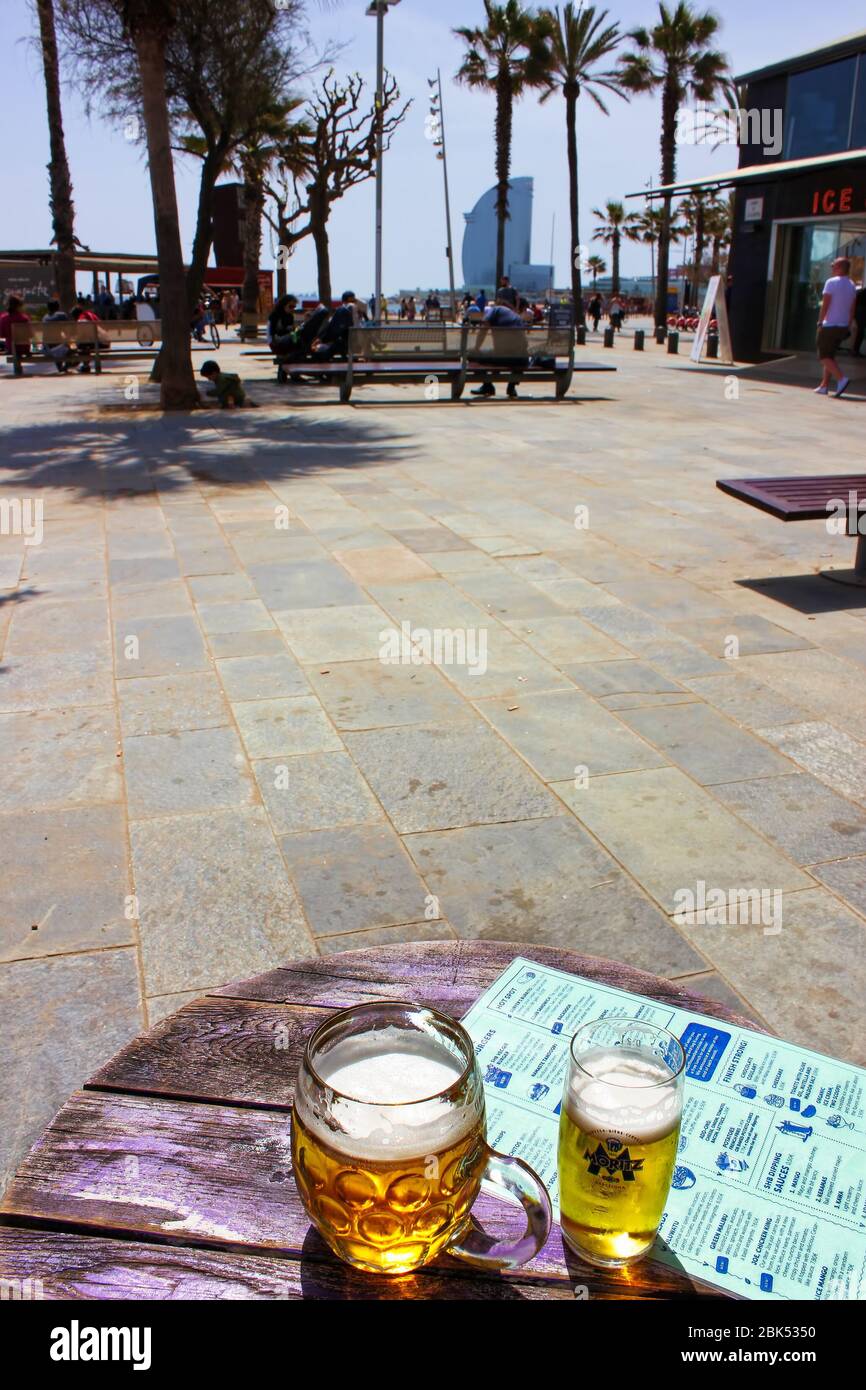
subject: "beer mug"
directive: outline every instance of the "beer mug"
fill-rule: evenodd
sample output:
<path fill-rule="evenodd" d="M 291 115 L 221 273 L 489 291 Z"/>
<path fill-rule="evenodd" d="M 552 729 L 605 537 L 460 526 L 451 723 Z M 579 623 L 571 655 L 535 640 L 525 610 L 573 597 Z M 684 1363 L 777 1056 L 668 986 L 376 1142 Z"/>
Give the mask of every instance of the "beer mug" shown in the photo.
<path fill-rule="evenodd" d="M 522 1160 L 493 1152 L 486 1144 L 484 1091 L 472 1041 L 460 1024 L 435 1010 L 403 1002 L 376 1002 L 347 1009 L 328 1018 L 309 1038 L 299 1071 L 292 1117 L 292 1155 L 295 1180 L 306 1212 L 332 1251 L 358 1269 L 401 1275 L 419 1268 L 444 1250 L 480 1268 L 494 1271 L 516 1267 L 533 1258 L 548 1237 L 551 1219 L 550 1200 L 541 1180 Z M 471 1219 L 471 1210 L 484 1178 L 522 1204 L 527 1218 L 526 1232 L 516 1241 L 493 1241 Z"/>
<path fill-rule="evenodd" d="M 645 1256 L 654 1244 L 673 1176 L 681 1121 L 685 1056 L 680 1042 L 663 1028 L 631 1018 L 609 1017 L 582 1026 L 573 1037 L 560 1117 L 559 1146 L 560 1221 L 564 1240 L 582 1257 L 601 1266 L 621 1266 Z"/>

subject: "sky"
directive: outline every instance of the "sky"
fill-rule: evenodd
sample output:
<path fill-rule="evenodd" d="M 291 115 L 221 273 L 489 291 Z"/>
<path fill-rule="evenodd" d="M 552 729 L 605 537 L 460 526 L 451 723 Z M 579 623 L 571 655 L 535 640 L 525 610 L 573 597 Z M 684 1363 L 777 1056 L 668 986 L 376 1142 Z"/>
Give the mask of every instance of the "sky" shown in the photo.
<path fill-rule="evenodd" d="M 462 284 L 460 256 L 465 213 L 494 181 L 494 98 L 456 85 L 453 79 L 464 49 L 453 28 L 482 22 L 482 0 L 403 0 L 388 12 L 385 27 L 385 61 L 412 106 L 386 158 L 384 176 L 384 285 L 387 291 L 448 285 L 442 167 L 424 130 L 428 107 L 428 78 L 442 72 L 457 284 Z M 47 175 L 48 137 L 39 55 L 28 38 L 36 28 L 29 0 L 0 0 L 0 49 L 4 54 L 3 196 L 0 241 L 5 249 L 48 246 L 51 238 Z M 75 200 L 77 236 L 94 250 L 152 253 L 155 245 L 149 185 L 140 147 L 96 116 L 89 120 L 70 84 L 63 84 L 64 118 Z M 578 110 L 582 241 L 609 260 L 604 246 L 591 244 L 594 208 L 658 180 L 660 100 L 653 94 L 623 101 L 611 95 L 607 118 L 584 96 Z M 812 0 L 726 0 L 714 10 L 723 17 L 719 43 L 738 74 L 828 43 L 865 26 L 861 0 L 837 0 L 828 15 Z M 532 93 L 519 101 L 515 112 L 512 175 L 534 177 L 533 261 L 548 263 L 552 244 L 557 285 L 567 283 L 570 250 L 564 100 L 556 93 L 542 106 Z M 372 181 L 350 192 L 334 209 L 330 225 L 334 290 L 350 288 L 366 297 L 374 284 L 374 186 Z M 374 85 L 376 23 L 365 15 L 368 0 L 308 0 L 308 27 L 315 47 L 342 44 L 335 66 L 338 72 L 357 72 Z M 729 169 L 737 164 L 737 150 L 705 146 L 679 146 L 678 174 L 685 177 Z M 176 169 L 184 252 L 190 254 L 199 173 L 195 161 L 179 161 Z M 623 31 L 652 22 L 658 8 L 654 0 L 613 0 L 608 15 Z M 299 245 L 289 265 L 289 286 L 300 293 L 316 287 L 315 254 L 309 237 Z M 650 274 L 649 248 L 627 243 L 621 256 L 624 275 Z M 262 264 L 274 264 L 267 231 Z"/>

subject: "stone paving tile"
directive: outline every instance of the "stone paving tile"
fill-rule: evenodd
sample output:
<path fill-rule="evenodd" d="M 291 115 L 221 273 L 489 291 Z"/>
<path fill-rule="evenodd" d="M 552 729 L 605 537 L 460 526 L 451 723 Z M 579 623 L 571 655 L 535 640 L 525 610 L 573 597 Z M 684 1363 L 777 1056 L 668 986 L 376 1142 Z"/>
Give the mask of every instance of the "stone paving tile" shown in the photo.
<path fill-rule="evenodd" d="M 465 665 L 451 664 L 444 667 L 450 681 L 469 699 L 510 695 L 520 697 L 536 691 L 565 690 L 574 688 L 550 661 L 546 660 L 533 649 L 495 621 L 491 620 L 476 632 L 476 647 L 466 647 L 467 656 L 474 658 Z M 486 651 L 481 647 L 482 640 L 486 642 Z"/>
<path fill-rule="evenodd" d="M 457 550 L 465 549 L 465 540 L 442 526 L 431 526 L 400 528 L 392 528 L 386 523 L 387 528 L 395 539 L 412 551 L 419 554 L 434 553 L 438 551 Z"/>
<path fill-rule="evenodd" d="M 394 545 L 369 548 L 360 548 L 334 551 L 334 557 L 344 568 L 358 585 L 402 583 L 436 578 L 436 571 L 418 555 L 407 548 Z"/>
<path fill-rule="evenodd" d="M 72 1092 L 143 1029 L 143 1017 L 139 1000 L 138 974 L 134 950 L 123 948 L 9 963 L 0 968 L 0 1013 L 5 1021 L 0 1038 L 0 1075 L 15 1079 L 15 1085 L 5 1085 L 0 1096 L 0 1188 L 13 1174 L 28 1150 Z"/>
<path fill-rule="evenodd" d="M 222 658 L 217 661 L 217 669 L 227 695 L 230 701 L 238 701 L 307 695 L 310 688 L 304 673 L 283 645 L 283 651 L 250 656 Z"/>
<path fill-rule="evenodd" d="M 726 663 L 709 655 L 696 645 L 671 637 L 672 638 L 643 640 L 631 642 L 632 654 L 654 666 L 663 674 L 674 680 L 681 681 L 690 676 L 721 674 L 725 669 Z"/>
<path fill-rule="evenodd" d="M 475 707 L 546 782 L 575 777 L 577 767 L 586 768 L 594 775 L 667 765 L 668 759 L 584 694 L 574 690 L 532 694 L 522 697 L 515 708 L 516 700 L 481 700 Z"/>
<path fill-rule="evenodd" d="M 545 659 L 559 666 L 568 663 L 576 663 L 630 655 L 624 648 L 573 614 L 508 622 L 508 626 L 516 636 L 530 645 Z"/>
<path fill-rule="evenodd" d="M 798 863 L 806 865 L 866 852 L 866 812 L 836 794 L 810 774 L 794 772 L 787 776 L 735 782 L 715 788 L 716 794 L 742 817 L 780 847 Z"/>
<path fill-rule="evenodd" d="M 575 575 L 566 577 L 540 578 L 533 580 L 533 584 L 559 608 L 574 612 L 580 613 L 584 610 L 606 607 L 617 608 L 621 606 L 617 600 L 603 589 Z"/>
<path fill-rule="evenodd" d="M 196 671 L 209 670 L 210 666 L 198 622 L 191 616 L 156 617 L 152 619 L 143 617 L 117 620 L 114 625 L 116 673 L 118 678 L 137 678 Z"/>
<path fill-rule="evenodd" d="M 281 633 L 275 628 L 268 630 L 251 630 L 239 632 L 211 634 L 208 637 L 208 644 L 215 659 L 262 657 L 270 657 L 287 654 L 286 644 Z"/>
<path fill-rule="evenodd" d="M 500 572 L 497 561 L 477 549 L 467 549 L 429 553 L 420 553 L 418 558 L 423 560 L 435 571 L 444 576 L 468 574 L 495 574 Z"/>
<path fill-rule="evenodd" d="M 563 782 L 554 788 L 577 816 L 666 911 L 673 912 L 681 906 L 677 891 L 693 887 L 699 881 L 724 890 L 753 886 L 789 890 L 812 886 L 812 880 L 786 857 L 753 832 L 715 799 L 724 792 L 717 787 L 712 795 L 698 787 L 677 768 L 665 768 L 591 779 L 587 788 L 575 789 L 573 782 Z M 766 779 L 736 786 L 758 788 L 787 779 Z M 730 799 L 731 787 L 723 789 Z"/>
<path fill-rule="evenodd" d="M 495 558 L 502 558 L 520 556 L 531 556 L 539 553 L 538 547 L 531 544 L 523 544 L 519 541 L 507 535 L 499 536 L 484 536 L 473 538 L 472 543 L 478 546 L 481 550 Z"/>
<path fill-rule="evenodd" d="M 348 754 L 340 752 L 301 755 L 254 762 L 253 769 L 262 796 L 277 835 L 299 831 L 325 830 L 340 826 L 375 824 L 384 821 L 383 812 Z"/>
<path fill-rule="evenodd" d="M 826 719 L 856 737 L 866 740 L 866 706 L 862 700 L 863 672 L 839 655 L 823 650 L 813 649 L 739 657 L 738 668 L 778 692 L 785 698 L 794 698 L 815 716 Z"/>
<path fill-rule="evenodd" d="M 0 590 L 12 590 L 18 585 L 23 559 L 23 553 L 0 555 Z"/>
<path fill-rule="evenodd" d="M 261 807 L 131 823 L 130 832 L 147 994 L 157 995 L 210 987 L 216 981 L 229 982 L 315 953 L 295 893 Z"/>
<path fill-rule="evenodd" d="M 686 580 L 666 575 L 643 575 L 639 578 L 608 581 L 604 587 L 623 602 L 648 611 L 666 623 L 698 618 L 713 619 L 724 614 L 726 606 L 717 596 Z"/>
<path fill-rule="evenodd" d="M 180 572 L 178 562 L 173 555 L 147 555 L 143 556 L 111 559 L 108 566 L 109 582 L 113 585 L 135 585 L 156 584 L 177 579 Z"/>
<path fill-rule="evenodd" d="M 702 647 L 712 656 L 724 658 L 809 648 L 815 645 L 807 639 L 755 614 L 738 613 L 722 618 L 692 618 L 670 624 L 673 631 Z M 731 638 L 736 638 L 737 647 L 732 649 Z"/>
<path fill-rule="evenodd" d="M 108 706 L 57 711 L 34 711 L 0 714 L 0 804 L 4 812 L 33 810 L 87 802 L 115 802 L 121 799 L 120 763 L 114 709 Z"/>
<path fill-rule="evenodd" d="M 426 941 L 454 941 L 456 936 L 446 923 L 441 921 L 423 921 L 418 923 L 373 929 L 341 935 L 322 937 L 316 940 L 322 954 L 327 955 L 358 950 L 366 950 L 379 947 L 393 947 L 403 943 L 412 943 Z"/>
<path fill-rule="evenodd" d="M 68 807 L 0 817 L 0 882 L 3 891 L 0 912 L 0 959 L 7 960 L 58 954 L 132 943 L 134 939 L 133 923 L 125 918 L 126 896 L 130 893 L 124 818 L 120 804 Z"/>
<path fill-rule="evenodd" d="M 705 961 L 652 903 L 642 895 L 617 864 L 570 816 L 409 835 L 404 841 L 444 915 L 461 937 L 555 945 L 589 954 L 613 956 L 638 967 L 671 977 L 706 969 Z"/>
<path fill-rule="evenodd" d="M 186 577 L 229 573 L 234 572 L 237 566 L 233 553 L 223 544 L 183 545 L 177 540 L 178 563 L 181 574 Z"/>
<path fill-rule="evenodd" d="M 279 843 L 302 902 L 308 922 L 317 938 L 423 921 L 428 907 L 428 893 L 401 841 L 388 825 L 339 828 L 282 837 Z"/>
<path fill-rule="evenodd" d="M 194 989 L 189 991 L 182 991 L 146 997 L 146 1004 L 148 1019 L 148 1027 L 152 1028 L 165 1019 L 179 1011 L 188 1003 L 202 997 L 207 990 Z M 214 981 L 213 988 L 217 988 L 226 982 L 220 982 Z"/>
<path fill-rule="evenodd" d="M 749 1020 L 755 1028 L 766 1030 L 767 1026 L 757 1011 L 732 988 L 723 977 L 716 972 L 679 978 L 677 983 L 691 992 L 722 1004 Z"/>
<path fill-rule="evenodd" d="M 80 650 L 17 654 L 6 649 L 0 671 L 0 711 L 60 709 L 108 704 L 113 698 L 113 686 L 110 651 Z"/>
<path fill-rule="evenodd" d="M 791 763 L 758 739 L 707 705 L 700 702 L 620 711 L 622 720 L 644 738 L 665 751 L 671 760 L 704 785 L 738 781 L 742 779 L 781 776 L 794 770 Z"/>
<path fill-rule="evenodd" d="M 491 730 L 479 721 L 475 724 L 426 725 L 346 734 L 348 747 L 399 833 L 448 828 L 463 825 L 534 818 L 555 813 L 559 804 Z"/>
<path fill-rule="evenodd" d="M 363 660 L 379 656 L 384 638 L 383 634 L 390 627 L 385 614 L 372 603 L 349 606 L 274 613 L 285 640 L 299 662 L 312 665 L 333 662 L 345 662 Z"/>
<path fill-rule="evenodd" d="M 866 918 L 866 855 L 853 857 L 817 865 L 811 870 L 817 877 L 848 904 Z"/>
<path fill-rule="evenodd" d="M 828 723 L 821 721 L 786 724 L 758 730 L 762 737 L 773 744 L 802 767 L 837 792 L 862 805 L 866 804 L 866 746 Z"/>
<path fill-rule="evenodd" d="M 599 697 L 599 702 L 607 709 L 615 712 L 655 706 L 663 706 L 693 703 L 697 703 L 698 697 L 685 692 L 681 694 L 669 693 L 637 692 L 633 694 L 625 694 Z"/>
<path fill-rule="evenodd" d="M 272 523 L 265 531 L 238 533 L 227 528 L 234 550 L 243 566 L 279 564 L 295 561 L 308 561 L 326 558 L 325 547 L 314 537 L 294 529 L 294 525 L 288 530 L 276 530 Z"/>
<path fill-rule="evenodd" d="M 105 601 L 101 598 L 61 601 L 37 598 L 13 606 L 6 656 L 71 651 L 82 649 L 105 650 L 109 643 L 108 615 Z"/>
<path fill-rule="evenodd" d="M 851 1021 L 862 1015 L 862 1002 L 866 994 L 866 924 L 825 891 L 817 887 L 807 891 L 782 894 L 780 933 L 768 934 L 762 924 L 693 925 L 683 928 L 695 945 L 721 970 L 726 979 L 759 1010 L 771 1031 L 791 1041 L 861 1065 L 866 1061 L 866 1041 Z"/>
<path fill-rule="evenodd" d="M 503 571 L 495 574 L 463 575 L 460 579 L 460 586 L 476 603 L 499 619 L 514 620 L 539 616 L 558 616 L 560 611 L 556 604 L 531 583 L 507 571 Z"/>
<path fill-rule="evenodd" d="M 230 807 L 244 808 L 256 800 L 255 790 L 237 734 L 232 728 L 209 728 L 176 733 L 124 739 L 124 760 L 129 815 L 134 819 Z"/>
<path fill-rule="evenodd" d="M 112 614 L 115 621 L 128 623 L 155 618 L 180 616 L 184 615 L 193 616 L 193 605 L 185 584 L 179 581 L 156 584 L 152 586 L 134 587 L 113 590 L 111 597 Z"/>
<path fill-rule="evenodd" d="M 252 759 L 261 759 L 315 752 L 340 751 L 343 745 L 324 712 L 317 698 L 312 694 L 283 698 L 263 699 L 234 703 L 232 708 L 248 757 Z"/>
<path fill-rule="evenodd" d="M 683 684 L 703 699 L 720 709 L 727 716 L 752 729 L 762 729 L 772 725 L 801 721 L 807 717 L 807 711 L 786 699 L 770 688 L 733 669 L 719 675 L 684 678 Z"/>
<path fill-rule="evenodd" d="M 620 602 L 609 595 L 606 603 L 586 604 L 579 612 L 582 618 L 625 647 L 654 640 L 663 641 L 670 637 L 670 630 L 650 614 Z"/>
<path fill-rule="evenodd" d="M 579 663 L 562 669 L 584 691 L 597 697 L 634 693 L 659 693 L 688 694 L 681 685 L 665 676 L 653 667 L 639 660 L 632 659 L 593 663 Z"/>
<path fill-rule="evenodd" d="M 271 610 L 311 610 L 359 605 L 364 602 L 363 592 L 339 565 L 329 560 L 315 560 L 273 565 L 256 565 L 249 568 L 250 577 L 260 597 Z"/>
<path fill-rule="evenodd" d="M 209 671 L 155 677 L 134 678 L 118 682 L 118 692 L 121 728 L 125 737 L 168 733 L 223 726 L 230 724 L 230 713 L 216 677 Z"/>
<path fill-rule="evenodd" d="M 325 671 L 308 668 L 310 680 L 318 697 L 338 729 L 355 731 L 398 725 L 474 719 L 471 708 L 453 689 L 438 669 L 430 665 L 416 666 L 385 664 L 378 661 L 340 662 Z"/>
<path fill-rule="evenodd" d="M 371 585 L 368 590 L 376 603 L 398 624 L 407 621 L 414 627 L 422 627 L 429 630 L 451 628 L 475 628 L 491 620 L 484 608 L 461 592 L 454 584 L 443 579 L 397 585 Z"/>
<path fill-rule="evenodd" d="M 237 602 L 223 602 L 212 604 L 203 604 L 198 606 L 198 617 L 204 631 L 208 636 L 213 635 L 245 631 L 260 631 L 273 629 L 274 623 L 267 609 L 259 598 Z"/>
<path fill-rule="evenodd" d="M 256 593 L 252 583 L 248 576 L 240 572 L 225 574 L 209 575 L 193 577 L 189 581 L 189 587 L 197 604 L 232 603 L 256 598 Z"/>

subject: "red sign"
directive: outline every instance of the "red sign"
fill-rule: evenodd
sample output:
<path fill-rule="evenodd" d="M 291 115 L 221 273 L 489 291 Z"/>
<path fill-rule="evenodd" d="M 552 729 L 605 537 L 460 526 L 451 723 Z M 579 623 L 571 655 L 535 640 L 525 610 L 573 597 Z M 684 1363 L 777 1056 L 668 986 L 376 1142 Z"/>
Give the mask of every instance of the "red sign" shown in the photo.
<path fill-rule="evenodd" d="M 835 213 L 849 213 L 853 211 L 854 203 L 854 191 L 852 186 L 836 189 L 817 190 L 813 193 L 811 210 L 814 215 L 829 215 Z"/>

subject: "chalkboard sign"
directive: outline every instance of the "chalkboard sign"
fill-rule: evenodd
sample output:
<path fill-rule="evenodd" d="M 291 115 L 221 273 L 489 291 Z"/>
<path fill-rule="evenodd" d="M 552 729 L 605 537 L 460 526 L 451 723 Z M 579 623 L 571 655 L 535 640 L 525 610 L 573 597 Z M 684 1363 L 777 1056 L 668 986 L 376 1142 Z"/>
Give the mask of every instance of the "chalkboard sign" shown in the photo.
<path fill-rule="evenodd" d="M 550 327 L 561 328 L 571 327 L 574 323 L 574 317 L 573 306 L 570 304 L 551 304 L 549 311 L 549 323 Z"/>

